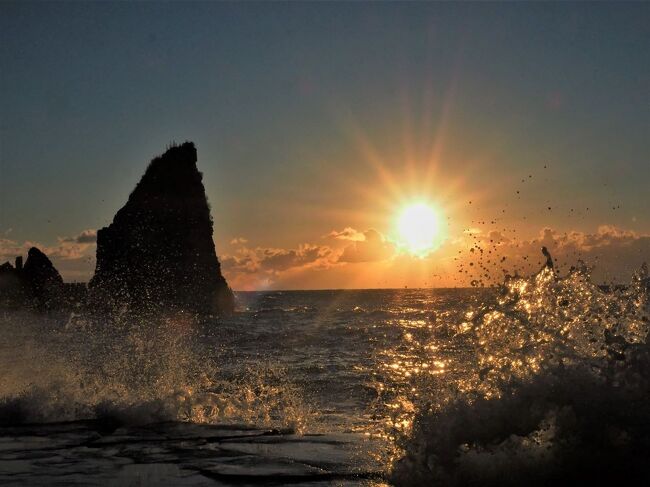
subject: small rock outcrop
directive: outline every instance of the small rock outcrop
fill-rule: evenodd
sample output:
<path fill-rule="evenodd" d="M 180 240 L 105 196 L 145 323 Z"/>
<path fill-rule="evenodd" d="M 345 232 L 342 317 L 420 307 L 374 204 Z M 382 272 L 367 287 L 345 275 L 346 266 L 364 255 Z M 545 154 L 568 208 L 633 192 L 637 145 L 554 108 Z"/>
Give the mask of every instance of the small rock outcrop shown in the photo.
<path fill-rule="evenodd" d="M 23 267 L 21 256 L 16 258 L 15 267 L 8 262 L 0 266 L 0 304 L 7 308 L 31 308 L 46 311 L 58 309 L 65 305 L 65 293 L 64 284 L 61 276 L 47 256 L 35 246 L 28 250 L 28 256 Z"/>
<path fill-rule="evenodd" d="M 27 286 L 21 272 L 8 262 L 0 265 L 0 308 L 5 309 L 9 309 L 23 307 L 27 304 L 28 299 Z"/>
<path fill-rule="evenodd" d="M 48 257 L 36 247 L 31 247 L 28 253 L 28 256 L 23 269 L 23 274 L 28 284 L 31 294 L 36 301 L 37 307 L 49 309 L 61 306 L 64 295 L 64 288 L 63 279 Z"/>
<path fill-rule="evenodd" d="M 108 311 L 120 309 L 125 306 L 134 310 L 181 310 L 202 315 L 230 313 L 234 306 L 233 294 L 222 275 L 213 240 L 213 225 L 201 175 L 197 168 L 197 153 L 193 143 L 187 142 L 179 146 L 172 146 L 162 155 L 152 160 L 124 207 L 119 210 L 110 225 L 98 231 L 96 271 L 89 285 L 93 306 L 102 305 Z"/>

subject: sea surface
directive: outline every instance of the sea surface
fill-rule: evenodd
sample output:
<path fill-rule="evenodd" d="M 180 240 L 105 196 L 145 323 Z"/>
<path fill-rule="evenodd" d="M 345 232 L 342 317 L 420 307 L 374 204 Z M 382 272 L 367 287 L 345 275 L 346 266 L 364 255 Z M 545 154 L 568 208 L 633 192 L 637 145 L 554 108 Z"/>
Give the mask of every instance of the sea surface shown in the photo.
<path fill-rule="evenodd" d="M 199 322 L 179 313 L 155 320 L 125 318 L 109 324 L 86 320 L 82 314 L 48 318 L 27 313 L 0 314 L 0 483 L 4 485 L 386 485 L 466 485 L 479 479 L 478 485 L 517 485 L 517 479 L 544 470 L 555 474 L 585 466 L 561 448 L 589 445 L 595 458 L 612 442 L 635 452 L 628 460 L 647 453 L 650 428 L 646 400 L 650 398 L 647 374 L 648 299 L 643 270 L 627 288 L 606 294 L 591 282 L 586 268 L 560 278 L 549 268 L 531 277 L 509 279 L 500 288 L 237 292 L 238 310 L 234 316 Z M 608 415 L 608 440 L 584 439 Z M 604 396 L 608 404 L 597 406 Z"/>

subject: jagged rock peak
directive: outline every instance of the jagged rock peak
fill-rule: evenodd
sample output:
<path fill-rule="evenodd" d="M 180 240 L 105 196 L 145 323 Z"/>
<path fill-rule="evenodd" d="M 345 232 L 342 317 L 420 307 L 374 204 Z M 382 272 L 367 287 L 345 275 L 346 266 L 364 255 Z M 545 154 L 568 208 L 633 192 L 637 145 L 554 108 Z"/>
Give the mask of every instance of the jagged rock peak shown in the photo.
<path fill-rule="evenodd" d="M 172 146 L 162 155 L 152 160 L 124 207 L 117 212 L 111 225 L 99 230 L 97 237 L 97 257 L 96 272 L 90 284 L 94 294 L 100 296 L 100 300 L 113 307 L 125 304 L 132 308 L 145 307 L 180 309 L 203 314 L 231 312 L 234 304 L 232 293 L 222 275 L 213 240 L 213 225 L 201 174 L 196 167 L 197 153 L 194 143 L 186 142 L 178 146 Z"/>
<path fill-rule="evenodd" d="M 28 256 L 23 268 L 23 271 L 27 279 L 36 286 L 55 285 L 63 284 L 63 280 L 60 274 L 46 255 L 36 247 L 31 247 L 28 252 Z"/>
<path fill-rule="evenodd" d="M 141 198 L 149 198 L 160 195 L 166 199 L 177 196 L 177 193 L 186 193 L 193 192 L 198 193 L 202 192 L 205 197 L 202 181 L 202 175 L 198 170 L 196 165 L 197 159 L 197 152 L 193 142 L 186 142 L 179 146 L 175 145 L 170 146 L 164 154 L 153 159 L 148 166 L 143 176 L 130 195 L 129 200 Z"/>
<path fill-rule="evenodd" d="M 7 262 L 0 267 L 0 307 L 23 307 L 34 308 L 44 311 L 60 308 L 64 303 L 64 284 L 61 276 L 48 257 L 36 247 L 31 247 L 28 252 L 28 257 L 23 267 L 22 262 L 22 257 L 16 257 L 16 268 Z"/>

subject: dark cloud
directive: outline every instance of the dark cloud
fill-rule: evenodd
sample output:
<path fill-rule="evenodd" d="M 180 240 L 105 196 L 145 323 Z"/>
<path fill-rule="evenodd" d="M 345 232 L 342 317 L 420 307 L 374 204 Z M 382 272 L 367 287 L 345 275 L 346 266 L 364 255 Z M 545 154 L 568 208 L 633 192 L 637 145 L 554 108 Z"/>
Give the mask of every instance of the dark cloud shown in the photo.
<path fill-rule="evenodd" d="M 96 230 L 87 229 L 75 236 L 69 237 L 62 237 L 58 240 L 63 243 L 70 243 L 89 244 L 96 243 L 97 238 L 97 234 Z"/>
<path fill-rule="evenodd" d="M 248 274 L 257 272 L 259 269 L 259 263 L 254 251 L 248 249 L 244 249 L 233 255 L 223 255 L 220 259 L 222 268 L 224 272 L 244 273 Z"/>
<path fill-rule="evenodd" d="M 315 265 L 324 265 L 329 261 L 333 251 L 328 247 L 308 244 L 304 244 L 295 249 L 261 248 L 252 249 L 242 248 L 234 255 L 225 255 L 222 259 L 222 265 L 225 271 L 231 271 L 251 273 L 256 272 L 277 273 L 296 268 Z"/>
<path fill-rule="evenodd" d="M 97 234 L 95 230 L 86 230 L 79 234 L 76 238 L 76 243 L 96 243 L 97 239 Z"/>
<path fill-rule="evenodd" d="M 319 259 L 327 256 L 331 252 L 328 248 L 312 245 L 304 245 L 295 250 L 287 250 L 265 249 L 263 252 L 263 257 L 260 263 L 262 268 L 266 270 L 279 271 L 283 271 L 295 267 L 299 267 L 311 264 L 315 262 Z"/>

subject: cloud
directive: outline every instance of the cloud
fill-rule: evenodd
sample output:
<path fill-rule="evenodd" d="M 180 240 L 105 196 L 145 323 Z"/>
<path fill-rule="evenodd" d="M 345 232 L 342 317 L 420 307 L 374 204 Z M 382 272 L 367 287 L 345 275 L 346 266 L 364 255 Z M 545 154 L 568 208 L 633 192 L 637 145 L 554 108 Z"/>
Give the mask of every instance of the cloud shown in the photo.
<path fill-rule="evenodd" d="M 75 236 L 69 237 L 60 237 L 59 241 L 63 243 L 70 243 L 89 244 L 96 243 L 97 239 L 97 234 L 96 230 L 88 229 L 83 231 L 79 234 Z"/>
<path fill-rule="evenodd" d="M 326 245 L 306 243 L 291 248 L 253 247 L 242 237 L 233 238 L 232 252 L 219 255 L 223 271 L 232 287 L 236 289 L 347 287 L 394 287 L 430 285 L 443 286 L 469 286 L 473 281 L 487 285 L 501 283 L 505 274 L 529 274 L 538 270 L 545 260 L 539 249 L 545 245 L 553 256 L 560 271 L 564 273 L 581 258 L 594 269 L 595 282 L 627 282 L 644 260 L 650 260 L 650 235 L 610 225 L 602 225 L 591 231 L 569 230 L 564 232 L 548 227 L 529 237 L 517 238 L 514 233 L 483 227 L 459 233 L 445 241 L 440 248 L 423 258 L 399 252 L 391 241 L 374 229 L 362 231 L 349 227 L 324 235 L 328 240 Z M 65 279 L 88 280 L 94 271 L 96 231 L 85 230 L 76 235 L 58 238 L 51 246 L 32 241 L 20 242 L 5 235 L 0 237 L 0 263 L 13 260 L 18 255 L 26 256 L 30 246 L 36 246 L 48 255 Z"/>
<path fill-rule="evenodd" d="M 97 231 L 92 229 L 87 229 L 76 235 L 68 237 L 58 237 L 58 244 L 53 246 L 44 246 L 34 245 L 40 248 L 50 259 L 57 260 L 64 260 L 87 259 L 90 255 L 94 256 L 94 251 L 97 238 Z"/>
<path fill-rule="evenodd" d="M 96 230 L 92 230 L 88 229 L 90 230 L 85 230 L 80 234 L 77 236 L 76 241 L 78 243 L 96 243 L 97 239 L 97 234 Z"/>
<path fill-rule="evenodd" d="M 363 232 L 360 232 L 350 227 L 346 227 L 343 231 L 338 231 L 334 230 L 325 236 L 340 240 L 361 241 L 365 241 L 365 236 Z"/>
<path fill-rule="evenodd" d="M 626 231 L 610 225 L 600 225 L 595 234 L 588 234 L 577 232 L 572 232 L 567 235 L 562 242 L 566 245 L 571 244 L 583 251 L 591 251 L 600 248 L 614 245 L 619 246 L 630 245 L 638 241 L 642 241 L 649 237 L 640 235 L 632 231 Z M 544 230 L 548 233 L 549 229 Z"/>
<path fill-rule="evenodd" d="M 241 247 L 233 254 L 225 254 L 220 258 L 223 271 L 232 286 L 238 289 L 252 289 L 262 287 L 267 287 L 277 280 L 280 276 L 288 272 L 299 272 L 309 269 L 319 270 L 328 268 L 333 264 L 337 254 L 331 247 L 309 244 L 302 244 L 294 249 L 267 248 L 261 247 L 253 248 Z"/>
<path fill-rule="evenodd" d="M 13 261 L 15 257 L 23 254 L 25 249 L 24 244 L 20 244 L 15 241 L 8 239 L 4 238 L 0 238 L 0 263 L 4 263 L 6 261 Z"/>
<path fill-rule="evenodd" d="M 66 243 L 61 243 L 60 245 L 49 247 L 40 247 L 36 245 L 33 246 L 39 247 L 51 260 L 68 260 L 81 259 L 86 257 L 87 244 L 78 244 L 74 243 L 70 244 Z"/>
<path fill-rule="evenodd" d="M 369 229 L 362 233 L 363 239 L 355 241 L 344 248 L 337 261 L 343 263 L 350 263 L 373 262 L 385 260 L 390 258 L 395 255 L 395 245 L 386 240 L 382 234 L 373 229 Z"/>
<path fill-rule="evenodd" d="M 650 235 L 637 233 L 610 225 L 603 225 L 592 231 L 571 230 L 563 232 L 550 228 L 542 228 L 539 233 L 522 239 L 502 229 L 476 228 L 448 239 L 435 251 L 423 258 L 399 252 L 391 242 L 376 230 L 358 231 L 350 227 L 324 235 L 329 239 L 328 245 L 303 244 L 295 248 L 250 248 L 242 246 L 230 255 L 220 256 L 228 282 L 236 289 L 279 289 L 428 286 L 470 286 L 472 282 L 480 285 L 501 284 L 505 274 L 530 274 L 539 270 L 545 259 L 541 253 L 541 247 L 546 246 L 554 257 L 558 269 L 565 274 L 580 258 L 594 267 L 593 277 L 596 282 L 627 282 L 644 261 L 650 259 Z"/>
<path fill-rule="evenodd" d="M 13 262 L 16 256 L 26 257 L 31 247 L 37 247 L 46 254 L 65 280 L 74 280 L 87 281 L 91 276 L 94 269 L 96 234 L 95 230 L 85 230 L 77 235 L 69 237 L 59 237 L 55 245 L 46 245 L 39 242 L 29 241 L 20 242 L 0 237 L 0 263 L 7 261 Z"/>
<path fill-rule="evenodd" d="M 340 268 L 355 263 L 383 261 L 395 255 L 395 247 L 373 228 L 364 232 L 348 227 L 340 231 L 335 230 L 322 237 L 331 239 L 330 245 L 322 245 L 310 243 L 304 243 L 295 248 L 280 248 L 264 247 L 250 248 L 242 244 L 235 252 L 220 257 L 224 273 L 234 289 L 252 289 L 286 285 L 295 288 L 299 282 L 310 282 L 317 281 L 328 282 L 327 286 L 332 287 L 332 281 L 326 275 L 334 275 L 330 271 L 334 268 Z"/>
<path fill-rule="evenodd" d="M 248 241 L 246 238 L 242 237 L 234 237 L 230 242 L 231 245 L 242 245 L 247 243 Z"/>
<path fill-rule="evenodd" d="M 650 258 L 650 236 L 608 225 L 600 225 L 594 233 L 574 230 L 563 232 L 547 227 L 543 228 L 536 237 L 528 239 L 510 239 L 497 231 L 492 231 L 487 234 L 476 234 L 469 236 L 462 242 L 455 241 L 458 254 L 456 258 L 461 277 L 486 283 L 496 283 L 501 281 L 505 273 L 529 274 L 538 270 L 545 260 L 540 251 L 542 246 L 547 247 L 553 257 L 558 269 L 564 272 L 581 260 L 593 267 L 593 279 L 598 282 L 612 281 L 627 282 L 642 263 Z M 446 253 L 450 254 L 450 249 L 446 248 Z"/>
<path fill-rule="evenodd" d="M 226 272 L 247 273 L 253 273 L 259 271 L 259 263 L 254 250 L 246 249 L 242 249 L 234 254 L 225 254 L 220 257 L 221 265 L 222 269 Z"/>
<path fill-rule="evenodd" d="M 308 244 L 304 244 L 293 250 L 269 249 L 263 249 L 260 263 L 261 269 L 270 270 L 276 272 L 285 270 L 296 267 L 302 267 L 319 263 L 324 264 L 333 251 L 328 247 Z"/>

